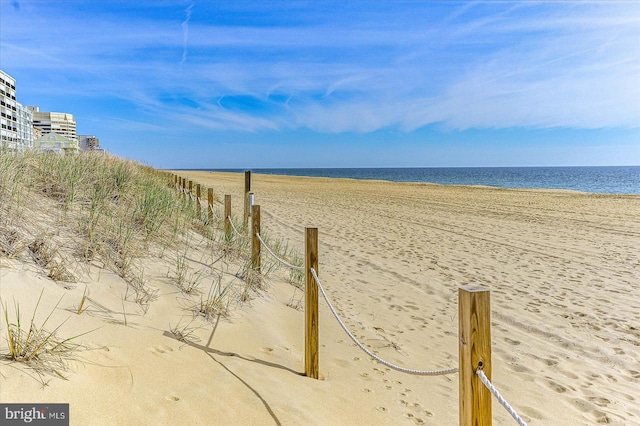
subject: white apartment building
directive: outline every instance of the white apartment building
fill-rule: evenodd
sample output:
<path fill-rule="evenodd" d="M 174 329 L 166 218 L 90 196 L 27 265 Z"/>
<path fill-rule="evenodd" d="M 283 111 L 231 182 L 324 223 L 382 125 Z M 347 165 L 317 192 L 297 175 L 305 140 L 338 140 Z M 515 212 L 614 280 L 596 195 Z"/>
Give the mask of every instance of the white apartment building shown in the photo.
<path fill-rule="evenodd" d="M 34 132 L 32 111 L 27 107 L 17 103 L 17 137 L 19 142 L 22 142 L 23 147 L 32 147 L 33 143 L 36 138 Z"/>
<path fill-rule="evenodd" d="M 0 70 L 0 122 L 1 126 L 0 131 L 1 145 L 14 149 L 18 147 L 17 124 L 17 107 L 15 81 L 11 76 Z"/>
<path fill-rule="evenodd" d="M 33 146 L 34 137 L 33 128 L 32 114 L 30 110 L 16 101 L 16 94 L 15 79 L 8 75 L 4 71 L 0 70 L 0 120 L 1 125 L 0 132 L 0 145 L 13 149 L 21 149 Z"/>
<path fill-rule="evenodd" d="M 33 126 L 41 130 L 43 135 L 53 132 L 73 140 L 78 140 L 76 132 L 76 123 L 72 114 L 57 112 L 41 112 L 37 106 L 29 106 L 28 108 L 33 112 Z"/>

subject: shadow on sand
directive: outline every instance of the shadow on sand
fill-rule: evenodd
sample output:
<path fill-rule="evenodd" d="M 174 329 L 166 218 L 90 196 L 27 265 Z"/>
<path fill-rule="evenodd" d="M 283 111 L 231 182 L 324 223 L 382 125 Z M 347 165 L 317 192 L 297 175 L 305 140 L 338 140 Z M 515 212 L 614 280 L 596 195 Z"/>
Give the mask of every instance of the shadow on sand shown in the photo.
<path fill-rule="evenodd" d="M 259 359 L 251 358 L 246 357 L 234 352 L 221 351 L 210 347 L 212 341 L 219 322 L 219 316 L 216 321 L 213 329 L 206 345 L 202 345 L 192 341 L 185 340 L 183 343 L 194 348 L 201 350 L 233 376 L 252 392 L 262 403 L 271 417 L 272 417 L 276 425 L 281 425 L 281 423 L 266 400 L 261 396 L 259 392 L 250 385 L 243 379 L 231 370 L 213 355 L 238 358 L 246 361 L 263 365 L 269 367 L 284 370 L 299 376 L 304 376 L 304 373 L 296 371 L 288 367 L 274 363 Z M 168 331 L 164 331 L 162 335 L 176 340 L 174 334 Z"/>

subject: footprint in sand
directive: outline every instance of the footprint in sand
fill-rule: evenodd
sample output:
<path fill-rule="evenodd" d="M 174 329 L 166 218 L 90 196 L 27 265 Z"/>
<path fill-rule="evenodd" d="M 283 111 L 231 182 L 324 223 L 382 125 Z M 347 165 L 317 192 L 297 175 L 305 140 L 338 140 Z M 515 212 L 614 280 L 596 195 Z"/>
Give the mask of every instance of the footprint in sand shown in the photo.
<path fill-rule="evenodd" d="M 166 396 L 165 399 L 169 401 L 173 401 L 175 402 L 180 400 L 180 398 L 176 396 Z"/>
<path fill-rule="evenodd" d="M 411 413 L 404 413 L 403 416 L 410 420 L 415 424 L 416 424 L 420 425 L 425 423 L 425 421 L 421 418 L 417 417 Z"/>
<path fill-rule="evenodd" d="M 604 407 L 608 406 L 611 402 L 610 400 L 605 398 L 599 397 L 589 397 L 588 400 L 599 406 Z"/>
<path fill-rule="evenodd" d="M 159 345 L 152 348 L 151 347 L 151 351 L 155 353 L 162 354 L 170 352 L 173 352 L 173 349 L 171 347 L 164 345 Z"/>
<path fill-rule="evenodd" d="M 560 384 L 549 378 L 547 378 L 546 382 L 549 387 L 553 390 L 558 393 L 565 393 L 568 389 L 564 386 Z"/>

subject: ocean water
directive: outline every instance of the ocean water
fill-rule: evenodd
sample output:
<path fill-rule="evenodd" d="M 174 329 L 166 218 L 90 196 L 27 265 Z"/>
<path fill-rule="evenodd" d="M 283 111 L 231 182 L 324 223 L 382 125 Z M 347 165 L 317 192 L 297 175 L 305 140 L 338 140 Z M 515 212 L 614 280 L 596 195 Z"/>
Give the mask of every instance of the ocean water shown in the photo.
<path fill-rule="evenodd" d="M 456 168 L 314 168 L 250 169 L 253 173 L 300 176 L 384 180 L 399 182 L 425 182 L 441 184 L 470 185 L 481 185 L 506 188 L 564 189 L 593 193 L 620 194 L 640 194 L 640 166 L 612 166 L 610 167 L 490 167 Z M 210 171 L 245 172 L 239 169 L 206 169 Z"/>

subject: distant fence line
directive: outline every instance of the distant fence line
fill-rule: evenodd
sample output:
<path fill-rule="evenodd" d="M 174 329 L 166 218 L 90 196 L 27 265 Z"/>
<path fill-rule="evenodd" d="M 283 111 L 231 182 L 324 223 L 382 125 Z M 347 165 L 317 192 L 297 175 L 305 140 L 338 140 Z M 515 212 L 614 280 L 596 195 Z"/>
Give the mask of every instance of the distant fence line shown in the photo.
<path fill-rule="evenodd" d="M 261 246 L 280 263 L 290 268 L 304 271 L 305 281 L 305 376 L 318 379 L 319 375 L 318 296 L 320 292 L 337 322 L 354 343 L 370 357 L 388 367 L 408 374 L 429 375 L 439 375 L 459 373 L 459 425 L 492 425 L 492 394 L 520 426 L 526 426 L 525 422 L 508 403 L 491 382 L 492 364 L 491 353 L 490 290 L 481 286 L 463 286 L 458 289 L 459 344 L 459 367 L 440 370 L 414 370 L 397 366 L 377 356 L 356 339 L 342 320 L 331 303 L 320 281 L 318 274 L 318 228 L 305 227 L 305 262 L 303 267 L 294 265 L 281 258 L 266 244 L 261 235 L 260 205 L 253 205 L 253 193 L 251 193 L 251 172 L 246 170 L 244 192 L 244 231 L 250 231 L 248 236 L 239 232 L 233 223 L 231 212 L 231 195 L 225 195 L 224 210 L 225 233 L 228 239 L 235 235 L 242 238 L 251 238 L 251 264 L 256 271 L 261 272 Z M 197 214 L 201 215 L 201 185 L 197 183 L 193 194 L 193 182 L 177 175 L 167 172 L 169 182 L 183 198 L 195 203 Z M 208 201 L 206 208 L 211 222 L 214 213 L 213 188 L 208 188 Z M 251 227 L 247 224 L 250 216 L 252 220 Z"/>

